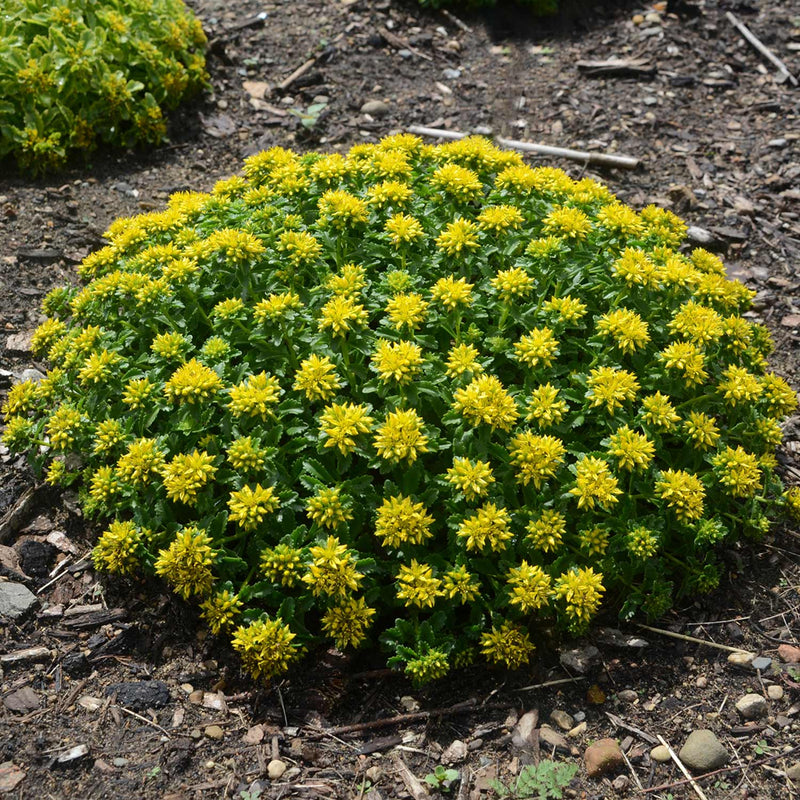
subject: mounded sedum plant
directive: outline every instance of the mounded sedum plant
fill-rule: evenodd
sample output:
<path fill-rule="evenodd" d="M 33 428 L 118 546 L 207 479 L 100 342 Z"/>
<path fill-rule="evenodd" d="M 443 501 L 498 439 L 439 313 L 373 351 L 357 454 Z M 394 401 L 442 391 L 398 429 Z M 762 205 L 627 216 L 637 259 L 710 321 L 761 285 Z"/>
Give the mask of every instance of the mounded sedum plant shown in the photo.
<path fill-rule="evenodd" d="M 779 421 L 796 406 L 793 389 L 767 369 L 768 332 L 741 316 L 753 293 L 725 276 L 721 260 L 704 250 L 681 251 L 686 226 L 674 214 L 651 206 L 637 214 L 592 179 L 574 181 L 558 169 L 526 166 L 518 156 L 475 137 L 433 148 L 407 134 L 340 154 L 297 154 L 277 147 L 245 160 L 244 175 L 219 182 L 210 194 L 176 193 L 165 211 L 116 221 L 106 234 L 110 244 L 87 257 L 79 269 L 85 286 L 51 292 L 32 347 L 53 365 L 44 380 L 14 385 L 5 404 L 5 442 L 16 451 L 27 450 L 53 483 L 80 479 L 86 511 L 109 520 L 94 550 L 94 564 L 114 575 L 159 574 L 181 597 L 196 600 L 211 631 L 227 636 L 252 676 L 277 676 L 319 642 L 346 648 L 383 642 L 394 664 L 420 684 L 478 656 L 514 668 L 527 662 L 543 629 L 583 630 L 602 606 L 658 617 L 681 595 L 712 590 L 721 579 L 716 546 L 767 532 L 769 512 L 782 501 L 773 452 L 781 439 Z"/>
<path fill-rule="evenodd" d="M 119 145 L 162 142 L 167 131 L 162 108 L 171 108 L 207 83 L 203 51 L 206 39 L 200 24 L 181 0 L 3 0 L 0 26 L 0 157 L 11 154 L 24 170 L 41 173 L 62 167 L 71 150 L 91 150 L 99 141 Z"/>

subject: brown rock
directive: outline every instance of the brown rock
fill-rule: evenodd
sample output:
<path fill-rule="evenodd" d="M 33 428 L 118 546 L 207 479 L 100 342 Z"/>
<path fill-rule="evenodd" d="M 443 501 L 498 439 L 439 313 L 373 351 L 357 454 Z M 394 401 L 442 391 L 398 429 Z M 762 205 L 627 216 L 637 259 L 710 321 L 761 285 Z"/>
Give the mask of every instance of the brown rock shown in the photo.
<path fill-rule="evenodd" d="M 537 708 L 524 714 L 517 723 L 512 732 L 512 746 L 522 749 L 531 749 L 536 741 L 536 730 L 538 723 L 539 714 Z"/>
<path fill-rule="evenodd" d="M 800 663 L 800 647 L 793 646 L 788 644 L 783 644 L 778 647 L 778 655 L 784 663 L 795 664 Z"/>
<path fill-rule="evenodd" d="M 34 690 L 27 686 L 19 689 L 4 698 L 3 705 L 10 711 L 24 714 L 37 709 L 40 707 L 40 699 Z"/>
<path fill-rule="evenodd" d="M 584 757 L 588 776 L 595 778 L 614 771 L 624 764 L 623 754 L 616 740 L 609 738 L 604 738 L 589 746 L 585 752 Z"/>

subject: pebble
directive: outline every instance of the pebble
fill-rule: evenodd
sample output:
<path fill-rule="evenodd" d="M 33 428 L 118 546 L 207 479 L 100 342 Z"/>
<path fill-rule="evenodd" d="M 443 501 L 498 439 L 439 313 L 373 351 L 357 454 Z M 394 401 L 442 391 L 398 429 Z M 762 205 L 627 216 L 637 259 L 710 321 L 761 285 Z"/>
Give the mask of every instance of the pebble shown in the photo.
<path fill-rule="evenodd" d="M 82 744 L 71 748 L 65 752 L 61 753 L 56 760 L 55 765 L 60 766 L 66 766 L 71 765 L 75 762 L 80 760 L 89 755 L 89 746 Z"/>
<path fill-rule="evenodd" d="M 699 676 L 696 680 L 695 685 L 699 688 L 706 688 L 708 684 L 708 679 L 704 676 Z"/>
<path fill-rule="evenodd" d="M 800 781 L 800 762 L 796 762 L 786 770 L 786 776 L 791 780 L 796 781 Z"/>
<path fill-rule="evenodd" d="M 121 768 L 128 764 L 128 759 L 121 757 L 115 757 L 112 761 L 113 766 Z"/>
<path fill-rule="evenodd" d="M 589 746 L 583 755 L 589 777 L 599 777 L 615 770 L 624 764 L 623 754 L 616 740 L 609 738 L 604 738 Z"/>
<path fill-rule="evenodd" d="M 634 14 L 632 18 L 632 22 L 636 25 L 640 25 L 644 23 L 645 19 L 644 15 L 640 14 Z"/>
<path fill-rule="evenodd" d="M 740 698 L 736 703 L 736 708 L 744 719 L 749 720 L 755 720 L 765 716 L 768 711 L 768 706 L 766 700 L 761 694 L 749 693 Z"/>
<path fill-rule="evenodd" d="M 574 727 L 575 723 L 574 719 L 571 715 L 564 711 L 559 709 L 554 709 L 550 714 L 549 718 L 557 727 L 564 731 L 569 731 Z"/>
<path fill-rule="evenodd" d="M 191 691 L 188 697 L 190 703 L 197 705 L 199 705 L 202 703 L 204 695 L 204 690 L 197 690 Z"/>
<path fill-rule="evenodd" d="M 465 760 L 469 751 L 468 745 L 464 742 L 460 740 L 454 740 L 441 755 L 441 762 L 444 764 L 450 764 L 459 763 Z"/>
<path fill-rule="evenodd" d="M 272 759 L 267 766 L 267 774 L 271 781 L 278 780 L 283 776 L 287 769 L 286 763 L 278 759 Z"/>
<path fill-rule="evenodd" d="M 784 691 L 782 687 L 776 684 L 772 684 L 767 687 L 767 693 L 770 700 L 781 700 L 784 695 Z"/>
<path fill-rule="evenodd" d="M 530 749 L 534 746 L 538 721 L 538 711 L 535 709 L 524 714 L 515 725 L 512 734 L 512 746 L 522 749 Z"/>
<path fill-rule="evenodd" d="M 224 733 L 221 727 L 217 725 L 208 725 L 204 730 L 205 735 L 210 738 L 218 740 L 223 738 Z"/>
<path fill-rule="evenodd" d="M 461 75 L 461 70 L 454 68 L 445 68 L 443 71 L 443 76 L 447 79 L 453 80 L 458 79 Z"/>
<path fill-rule="evenodd" d="M 388 104 L 381 100 L 368 100 L 360 108 L 361 113 L 376 117 L 381 117 L 387 115 L 391 109 Z"/>
<path fill-rule="evenodd" d="M 571 739 L 578 738 L 584 734 L 587 728 L 587 724 L 584 720 L 574 727 L 567 733 L 567 737 Z"/>
<path fill-rule="evenodd" d="M 644 21 L 656 24 L 660 24 L 662 20 L 660 15 L 656 12 L 649 12 L 644 16 Z"/>
<path fill-rule="evenodd" d="M 719 768 L 725 765 L 729 759 L 728 752 L 712 731 L 705 729 L 693 731 L 689 736 L 679 753 L 679 758 L 688 768 L 697 773 L 705 773 Z"/>
<path fill-rule="evenodd" d="M 754 669 L 759 671 L 764 672 L 769 669 L 772 664 L 772 659 L 764 656 L 760 656 L 752 660 L 751 667 Z"/>
<path fill-rule="evenodd" d="M 638 700 L 638 694 L 634 690 L 630 689 L 626 689 L 619 692 L 617 696 L 619 700 L 626 703 L 631 704 Z"/>
<path fill-rule="evenodd" d="M 25 714 L 37 709 L 40 707 L 40 698 L 31 687 L 26 686 L 16 690 L 3 699 L 3 706 L 10 711 Z"/>
<path fill-rule="evenodd" d="M 11 582 L 0 583 L 0 617 L 6 617 L 15 621 L 19 620 L 23 617 L 37 605 L 38 601 L 35 595 L 22 584 Z"/>
<path fill-rule="evenodd" d="M 623 774 L 616 777 L 612 782 L 612 786 L 616 792 L 622 793 L 626 791 L 630 784 L 630 779 L 627 775 Z"/>
<path fill-rule="evenodd" d="M 727 660 L 729 664 L 742 668 L 750 668 L 755 657 L 752 653 L 742 651 L 740 652 L 733 652 L 728 655 Z"/>
<path fill-rule="evenodd" d="M 570 752 L 570 747 L 564 736 L 549 726 L 543 725 L 539 730 L 539 738 L 540 744 L 566 752 Z"/>
<path fill-rule="evenodd" d="M 783 644 L 778 647 L 778 654 L 783 663 L 796 664 L 800 663 L 800 647 L 793 646 L 788 644 Z"/>
<path fill-rule="evenodd" d="M 671 760 L 671 756 L 667 747 L 663 745 L 659 745 L 650 750 L 650 756 L 652 760 L 658 763 L 666 763 Z"/>
<path fill-rule="evenodd" d="M 258 723 L 257 725 L 250 727 L 243 737 L 243 743 L 252 745 L 260 743 L 264 739 L 265 733 L 264 726 Z"/>
<path fill-rule="evenodd" d="M 585 675 L 599 661 L 600 653 L 597 647 L 590 645 L 583 648 L 576 648 L 571 650 L 563 651 L 560 655 L 560 661 L 562 665 L 568 669 L 581 675 Z"/>
<path fill-rule="evenodd" d="M 78 705 L 88 711 L 97 711 L 102 705 L 104 700 L 93 696 L 86 695 L 78 698 Z"/>
<path fill-rule="evenodd" d="M 398 49 L 398 54 L 402 59 L 406 60 L 411 59 L 413 55 L 412 52 L 407 49 Z"/>

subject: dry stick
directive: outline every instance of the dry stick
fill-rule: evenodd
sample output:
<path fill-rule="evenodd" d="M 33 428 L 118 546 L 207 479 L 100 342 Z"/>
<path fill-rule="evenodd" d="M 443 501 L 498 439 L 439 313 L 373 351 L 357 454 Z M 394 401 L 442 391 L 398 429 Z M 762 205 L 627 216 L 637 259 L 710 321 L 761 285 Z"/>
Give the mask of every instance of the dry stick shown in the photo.
<path fill-rule="evenodd" d="M 440 13 L 444 16 L 450 21 L 466 33 L 472 33 L 472 28 L 450 12 L 445 9 L 440 9 Z"/>
<path fill-rule="evenodd" d="M 123 712 L 131 716 L 136 718 L 144 723 L 157 729 L 169 738 L 171 738 L 170 735 L 163 727 L 141 715 L 123 706 L 117 705 L 116 707 Z"/>
<path fill-rule="evenodd" d="M 499 137 L 494 137 L 494 141 L 501 146 L 523 151 L 563 158 L 589 164 L 630 169 L 636 169 L 640 163 L 639 159 L 633 157 L 583 151 L 537 144 Z M 409 132 L 423 136 L 428 136 L 454 140 L 465 138 L 472 134 L 422 126 L 413 125 L 408 128 Z"/>
<path fill-rule="evenodd" d="M 639 777 L 629 759 L 624 751 L 620 750 L 623 758 L 633 778 L 639 789 L 643 791 L 644 787 Z"/>
<path fill-rule="evenodd" d="M 673 760 L 687 779 L 698 796 L 702 800 L 708 800 L 708 798 L 680 760 L 677 755 L 665 739 L 659 734 L 658 738 L 661 743 L 667 750 Z"/>
<path fill-rule="evenodd" d="M 477 704 L 475 698 L 446 708 L 441 708 L 425 711 L 409 713 L 381 719 L 337 727 L 323 730 L 311 728 L 311 736 L 316 737 L 333 734 L 338 735 L 366 731 L 396 725 L 425 720 L 437 716 L 445 716 L 460 713 L 474 709 Z"/>
<path fill-rule="evenodd" d="M 715 643 L 710 641 L 662 629 L 657 628 L 642 624 L 637 624 L 637 627 L 669 637 L 718 649 L 730 652 L 753 655 L 741 648 L 737 648 Z"/>
<path fill-rule="evenodd" d="M 291 74 L 277 85 L 280 90 L 287 90 L 291 84 L 314 66 L 316 62 L 316 58 L 311 58 L 305 62 L 291 73 Z"/>
<path fill-rule="evenodd" d="M 428 61 L 433 62 L 433 58 L 413 47 L 403 38 L 391 33 L 385 28 L 382 27 L 378 29 L 379 34 L 391 45 L 398 48 L 407 50 L 418 57 Z"/>
<path fill-rule="evenodd" d="M 573 678 L 568 678 L 552 680 L 542 683 L 531 685 L 517 689 L 517 691 L 526 691 L 566 684 L 585 680 L 585 677 L 575 677 Z"/>
<path fill-rule="evenodd" d="M 742 23 L 732 12 L 726 12 L 726 16 L 730 23 L 736 27 L 739 32 L 759 53 L 776 66 L 780 73 L 788 79 L 793 86 L 798 87 L 798 80 L 789 70 L 785 63 L 778 57 L 755 36 L 744 23 Z"/>

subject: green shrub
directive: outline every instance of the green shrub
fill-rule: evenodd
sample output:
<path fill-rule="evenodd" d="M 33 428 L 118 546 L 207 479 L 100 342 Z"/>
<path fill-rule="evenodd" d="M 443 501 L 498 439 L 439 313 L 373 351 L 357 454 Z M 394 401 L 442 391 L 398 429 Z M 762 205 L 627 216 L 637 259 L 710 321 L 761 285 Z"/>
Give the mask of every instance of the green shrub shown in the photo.
<path fill-rule="evenodd" d="M 72 150 L 90 150 L 100 141 L 116 145 L 162 142 L 167 130 L 161 109 L 174 107 L 185 97 L 200 89 L 207 81 L 203 51 L 206 40 L 199 22 L 179 0 L 5 0 L 0 22 L 0 157 L 13 154 L 21 168 L 38 174 L 61 167 Z"/>
<path fill-rule="evenodd" d="M 394 664 L 422 683 L 481 653 L 490 661 L 517 667 L 530 657 L 536 628 L 585 629 L 603 602 L 627 617 L 640 608 L 653 617 L 669 609 L 675 597 L 712 590 L 721 578 L 714 546 L 764 534 L 780 488 L 773 451 L 782 438 L 778 421 L 795 407 L 795 392 L 767 369 L 768 331 L 740 316 L 753 292 L 726 278 L 719 258 L 701 249 L 679 253 L 686 225 L 670 212 L 651 206 L 637 214 L 592 179 L 574 181 L 558 169 L 528 166 L 478 137 L 432 148 L 411 135 L 397 135 L 342 155 L 302 155 L 276 148 L 245 160 L 244 175 L 219 182 L 211 194 L 176 193 L 165 211 L 114 222 L 107 246 L 87 257 L 79 269 L 86 286 L 52 291 L 32 346 L 53 365 L 44 381 L 14 385 L 5 406 L 7 445 L 29 454 L 54 483 L 81 479 L 87 512 L 113 518 L 94 549 L 95 565 L 117 575 L 156 572 L 184 598 L 197 598 L 213 632 L 232 631 L 232 643 L 253 676 L 280 674 L 311 645 L 329 638 L 342 648 L 382 639 Z"/>

